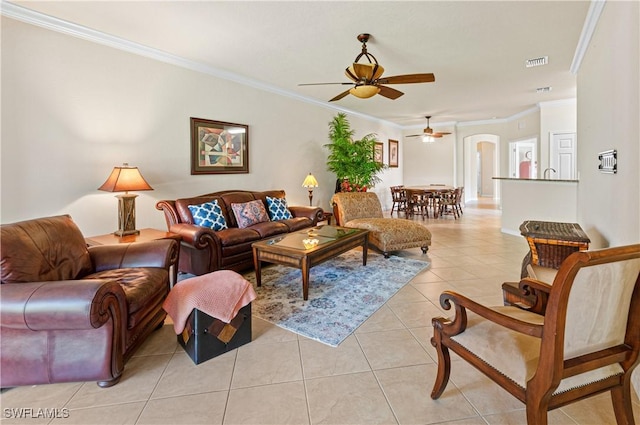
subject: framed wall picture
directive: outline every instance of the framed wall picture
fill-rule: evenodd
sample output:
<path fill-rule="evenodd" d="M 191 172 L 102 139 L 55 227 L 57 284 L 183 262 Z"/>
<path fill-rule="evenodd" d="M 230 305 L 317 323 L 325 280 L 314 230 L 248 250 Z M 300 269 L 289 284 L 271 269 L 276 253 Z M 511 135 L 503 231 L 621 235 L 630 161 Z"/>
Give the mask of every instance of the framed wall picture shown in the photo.
<path fill-rule="evenodd" d="M 397 140 L 393 140 L 389 139 L 388 141 L 389 155 L 389 167 L 398 167 L 399 147 L 399 143 Z"/>
<path fill-rule="evenodd" d="M 383 164 L 383 158 L 384 144 L 381 142 L 375 142 L 374 151 L 374 161 L 380 164 Z"/>
<path fill-rule="evenodd" d="M 191 117 L 190 121 L 191 125 L 191 174 L 218 174 L 249 173 L 249 153 L 248 146 L 249 142 L 248 125 L 223 122 Z"/>

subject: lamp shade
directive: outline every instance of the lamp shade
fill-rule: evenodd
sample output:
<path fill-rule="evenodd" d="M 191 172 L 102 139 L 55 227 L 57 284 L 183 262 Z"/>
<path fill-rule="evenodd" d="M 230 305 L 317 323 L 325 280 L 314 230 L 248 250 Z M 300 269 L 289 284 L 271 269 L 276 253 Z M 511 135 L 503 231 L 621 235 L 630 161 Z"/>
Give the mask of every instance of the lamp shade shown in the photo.
<path fill-rule="evenodd" d="M 315 177 L 310 173 L 306 176 L 306 177 L 303 182 L 302 187 L 310 188 L 311 187 L 318 187 L 318 183 Z"/>
<path fill-rule="evenodd" d="M 352 88 L 348 91 L 355 96 L 361 98 L 368 98 L 372 97 L 380 92 L 380 87 L 373 85 L 361 85 Z"/>
<path fill-rule="evenodd" d="M 143 177 L 137 167 L 131 167 L 125 162 L 123 166 L 115 167 L 105 182 L 97 189 L 102 191 L 115 192 L 141 191 L 148 190 L 154 190 Z"/>

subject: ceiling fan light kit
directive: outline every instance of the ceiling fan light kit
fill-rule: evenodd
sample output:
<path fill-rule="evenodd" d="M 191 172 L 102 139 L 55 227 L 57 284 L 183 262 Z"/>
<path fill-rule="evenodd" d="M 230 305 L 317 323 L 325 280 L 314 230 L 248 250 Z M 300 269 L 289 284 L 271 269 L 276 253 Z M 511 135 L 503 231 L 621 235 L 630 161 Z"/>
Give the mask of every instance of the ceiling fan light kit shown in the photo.
<path fill-rule="evenodd" d="M 363 99 L 369 98 L 378 94 L 389 99 L 394 100 L 405 94 L 382 84 L 400 84 L 423 83 L 434 82 L 435 78 L 432 73 L 412 74 L 394 76 L 381 78 L 385 68 L 378 64 L 377 60 L 372 54 L 368 52 L 366 44 L 370 37 L 368 33 L 358 34 L 357 38 L 362 44 L 362 50 L 351 65 L 345 69 L 345 75 L 353 82 L 347 83 L 320 83 L 298 84 L 301 85 L 319 85 L 330 84 L 353 85 L 353 87 L 341 93 L 328 101 L 331 102 L 339 100 L 350 94 Z M 364 57 L 369 63 L 358 63 Z"/>
<path fill-rule="evenodd" d="M 451 134 L 450 132 L 434 132 L 432 128 L 429 125 L 429 121 L 432 116 L 426 116 L 427 122 L 427 127 L 424 129 L 422 134 L 409 135 L 405 137 L 422 137 L 422 143 L 434 143 L 436 138 L 442 138 L 443 136 Z"/>
<path fill-rule="evenodd" d="M 359 85 L 361 86 L 356 86 L 348 90 L 353 95 L 359 98 L 363 98 L 363 99 L 372 97 L 380 92 L 380 88 L 376 86 L 372 85 Z"/>

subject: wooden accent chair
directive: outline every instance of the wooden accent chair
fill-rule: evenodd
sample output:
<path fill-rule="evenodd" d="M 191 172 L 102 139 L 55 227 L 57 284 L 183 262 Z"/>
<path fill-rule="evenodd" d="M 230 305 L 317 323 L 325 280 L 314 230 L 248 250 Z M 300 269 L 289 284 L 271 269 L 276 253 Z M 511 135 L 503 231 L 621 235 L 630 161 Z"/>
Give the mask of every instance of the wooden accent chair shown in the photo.
<path fill-rule="evenodd" d="M 455 308 L 455 317 L 451 320 L 439 317 L 433 319 L 434 335 L 431 341 L 438 354 L 438 373 L 431 396 L 434 400 L 441 396 L 448 382 L 451 366 L 449 350 L 452 350 L 526 405 L 527 424 L 532 425 L 547 425 L 547 411 L 606 391 L 610 391 L 617 424 L 634 424 L 631 400 L 631 374 L 640 361 L 640 244 L 599 250 L 578 252 L 571 255 L 562 263 L 552 285 L 526 278 L 519 283 L 521 287 L 548 293 L 548 300 L 542 314 L 512 306 L 486 307 L 453 292 L 445 291 L 439 299 L 444 309 Z"/>

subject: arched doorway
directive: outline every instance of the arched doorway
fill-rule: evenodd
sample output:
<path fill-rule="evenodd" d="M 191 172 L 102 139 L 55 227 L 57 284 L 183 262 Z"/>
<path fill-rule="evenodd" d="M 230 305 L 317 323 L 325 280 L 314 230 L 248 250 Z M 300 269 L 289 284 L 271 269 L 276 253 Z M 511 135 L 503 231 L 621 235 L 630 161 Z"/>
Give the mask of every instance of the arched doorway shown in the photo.
<path fill-rule="evenodd" d="M 497 181 L 490 178 L 500 175 L 500 137 L 493 134 L 478 134 L 463 138 L 464 162 L 464 175 L 465 201 L 478 200 L 478 194 L 491 196 L 496 200 L 500 198 L 500 186 Z"/>

